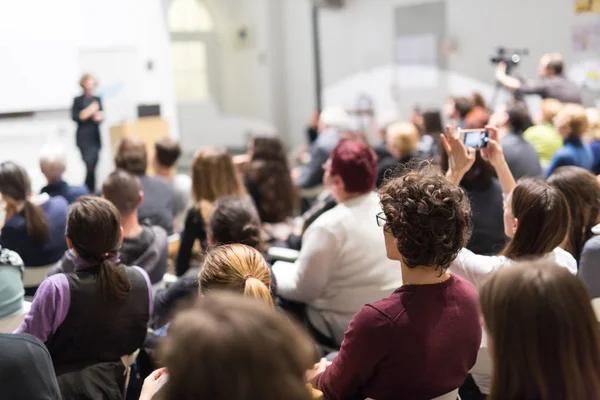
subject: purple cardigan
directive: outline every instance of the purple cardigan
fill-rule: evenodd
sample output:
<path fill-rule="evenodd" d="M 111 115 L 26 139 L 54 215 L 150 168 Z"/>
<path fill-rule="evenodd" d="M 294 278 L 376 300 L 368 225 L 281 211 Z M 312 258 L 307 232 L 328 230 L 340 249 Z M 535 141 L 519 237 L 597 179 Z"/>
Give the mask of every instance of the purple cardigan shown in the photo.
<path fill-rule="evenodd" d="M 14 333 L 28 333 L 36 337 L 45 343 L 57 330 L 67 316 L 70 306 L 70 289 L 68 280 L 65 274 L 60 273 L 47 278 L 42 282 L 37 290 L 30 309 L 24 320 L 20 326 Z M 136 269 L 143 275 L 148 287 L 149 303 L 149 312 L 151 317 L 153 310 L 153 303 L 152 286 L 148 274 L 141 268 L 137 266 L 132 266 Z M 75 261 L 75 271 L 92 267 L 93 265 L 78 257 Z"/>

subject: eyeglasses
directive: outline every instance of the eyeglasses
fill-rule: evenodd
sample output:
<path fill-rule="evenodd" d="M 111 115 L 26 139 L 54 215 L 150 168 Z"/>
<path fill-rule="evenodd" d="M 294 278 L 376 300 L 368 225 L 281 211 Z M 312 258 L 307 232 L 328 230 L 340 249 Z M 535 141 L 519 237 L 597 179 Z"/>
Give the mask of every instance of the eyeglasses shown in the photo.
<path fill-rule="evenodd" d="M 379 227 L 383 227 L 387 224 L 387 220 L 386 216 L 384 212 L 381 212 L 376 215 L 376 220 L 377 224 Z"/>

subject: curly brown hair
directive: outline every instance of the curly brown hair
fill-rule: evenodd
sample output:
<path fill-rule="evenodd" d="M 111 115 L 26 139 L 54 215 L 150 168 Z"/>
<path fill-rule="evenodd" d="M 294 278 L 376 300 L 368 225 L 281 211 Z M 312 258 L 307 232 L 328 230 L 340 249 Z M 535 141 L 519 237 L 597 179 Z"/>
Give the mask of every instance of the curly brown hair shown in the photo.
<path fill-rule="evenodd" d="M 410 268 L 421 266 L 433 266 L 446 270 L 471 237 L 471 207 L 466 193 L 460 188 L 454 185 L 430 166 L 426 165 L 416 170 L 409 171 L 403 175 L 388 181 L 379 191 L 381 202 L 387 221 L 385 229 L 397 239 L 397 247 L 405 265 Z"/>

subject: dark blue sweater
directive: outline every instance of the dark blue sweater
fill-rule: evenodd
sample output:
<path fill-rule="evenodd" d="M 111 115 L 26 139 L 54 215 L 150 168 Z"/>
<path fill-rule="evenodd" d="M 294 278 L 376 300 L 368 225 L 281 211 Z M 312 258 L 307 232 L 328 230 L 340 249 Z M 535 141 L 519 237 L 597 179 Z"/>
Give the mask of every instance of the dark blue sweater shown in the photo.
<path fill-rule="evenodd" d="M 564 146 L 556 152 L 550 162 L 545 174 L 545 178 L 549 176 L 558 168 L 562 166 L 577 166 L 589 170 L 591 170 L 593 166 L 593 156 L 589 146 L 585 144 L 578 138 L 571 138 L 564 141 Z"/>
<path fill-rule="evenodd" d="M 65 236 L 65 231 L 68 208 L 68 204 L 65 198 L 59 196 L 57 197 L 52 197 L 45 202 L 41 206 L 49 223 L 50 229 L 50 239 L 46 242 L 42 244 L 33 242 L 31 238 L 27 235 L 25 220 L 23 213 L 18 213 L 6 222 L 0 233 L 0 246 L 11 249 L 20 255 L 26 267 L 46 266 L 60 260 L 67 248 Z"/>
<path fill-rule="evenodd" d="M 63 196 L 70 205 L 79 197 L 89 194 L 88 189 L 84 186 L 72 186 L 63 180 L 61 180 L 55 183 L 49 184 L 43 188 L 40 192 L 49 194 L 52 197 L 59 196 Z"/>

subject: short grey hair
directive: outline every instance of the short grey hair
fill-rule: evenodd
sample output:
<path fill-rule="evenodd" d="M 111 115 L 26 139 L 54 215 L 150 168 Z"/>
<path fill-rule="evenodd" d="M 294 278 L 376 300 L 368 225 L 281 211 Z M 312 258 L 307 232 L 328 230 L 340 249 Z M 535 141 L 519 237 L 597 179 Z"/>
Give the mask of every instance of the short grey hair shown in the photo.
<path fill-rule="evenodd" d="M 64 147 L 59 145 L 47 145 L 42 148 L 40 156 L 40 167 L 45 175 L 60 178 L 66 169 L 66 153 Z"/>

